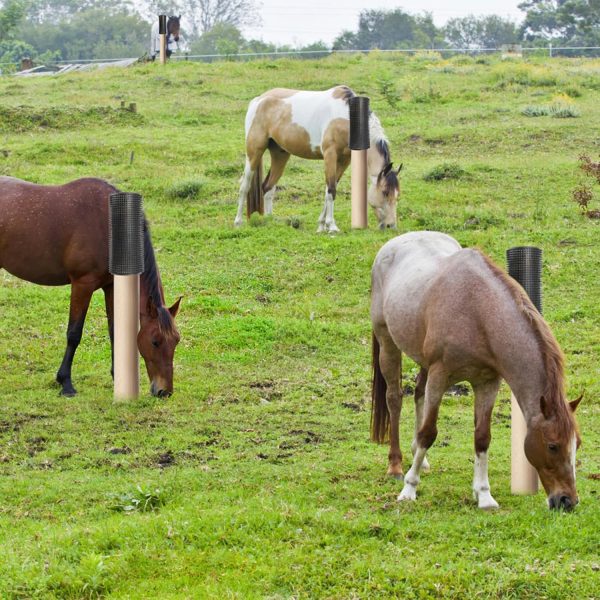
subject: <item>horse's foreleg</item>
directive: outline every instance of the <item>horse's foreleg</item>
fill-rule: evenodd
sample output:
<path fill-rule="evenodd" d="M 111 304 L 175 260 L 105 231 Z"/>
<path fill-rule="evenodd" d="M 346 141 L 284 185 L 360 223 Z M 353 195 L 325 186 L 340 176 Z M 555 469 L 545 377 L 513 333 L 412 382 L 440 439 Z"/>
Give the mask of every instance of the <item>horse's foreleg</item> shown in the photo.
<path fill-rule="evenodd" d="M 114 379 L 114 288 L 113 284 L 111 284 L 103 288 L 105 299 L 106 314 L 111 348 L 111 375 Z"/>
<path fill-rule="evenodd" d="M 443 394 L 448 384 L 448 375 L 443 367 L 434 364 L 429 370 L 425 391 L 425 399 L 422 423 L 417 435 L 417 446 L 412 465 L 404 478 L 404 487 L 398 498 L 399 501 L 416 499 L 416 488 L 420 481 L 420 474 L 427 452 L 437 437 L 437 418 Z"/>
<path fill-rule="evenodd" d="M 499 506 L 491 494 L 488 476 L 488 450 L 491 439 L 491 414 L 500 383 L 499 378 L 474 387 L 475 399 L 475 432 L 474 437 L 475 455 L 473 489 L 474 498 L 478 501 L 478 507 L 482 509 L 495 509 Z"/>
<path fill-rule="evenodd" d="M 74 356 L 77 348 L 81 340 L 85 319 L 91 298 L 95 287 L 90 285 L 73 282 L 71 288 L 70 307 L 69 320 L 67 330 L 67 344 L 64 356 L 60 367 L 57 373 L 56 380 L 62 387 L 61 393 L 66 396 L 74 396 L 76 391 L 72 384 L 71 377 L 71 370 Z"/>
<path fill-rule="evenodd" d="M 416 379 L 414 395 L 415 405 L 415 421 L 414 436 L 411 445 L 411 450 L 414 457 L 417 447 L 417 435 L 422 423 L 423 419 L 424 398 L 427 379 L 427 370 L 422 367 Z M 424 458 L 422 465 L 422 470 L 426 472 L 430 470 L 428 459 Z"/>
<path fill-rule="evenodd" d="M 319 218 L 317 232 L 323 232 L 336 233 L 340 231 L 335 222 L 334 213 L 334 203 L 336 195 L 337 173 L 337 155 L 334 148 L 324 152 L 326 179 L 325 200 L 323 210 Z"/>
<path fill-rule="evenodd" d="M 399 440 L 399 426 L 402 404 L 401 371 L 402 355 L 387 332 L 378 336 L 380 347 L 379 363 L 381 371 L 386 383 L 386 402 L 389 414 L 390 424 L 390 444 L 388 469 L 387 474 L 400 480 L 403 476 L 402 455 Z"/>

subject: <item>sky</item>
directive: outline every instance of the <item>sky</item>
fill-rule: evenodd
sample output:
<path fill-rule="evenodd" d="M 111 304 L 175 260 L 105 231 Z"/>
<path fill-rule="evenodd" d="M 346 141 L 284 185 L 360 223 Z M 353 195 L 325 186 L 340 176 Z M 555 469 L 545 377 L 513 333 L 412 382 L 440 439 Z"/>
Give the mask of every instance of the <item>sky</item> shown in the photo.
<path fill-rule="evenodd" d="M 362 9 L 388 9 L 401 8 L 408 13 L 417 14 L 424 11 L 431 12 L 436 26 L 442 26 L 451 18 L 479 15 L 495 14 L 519 22 L 525 16 L 517 7 L 521 0 L 453 0 L 453 2 L 438 0 L 257 0 L 262 20 L 262 27 L 243 28 L 245 37 L 261 39 L 279 44 L 303 45 L 320 40 L 329 44 L 345 29 L 355 31 L 358 26 L 358 16 Z"/>

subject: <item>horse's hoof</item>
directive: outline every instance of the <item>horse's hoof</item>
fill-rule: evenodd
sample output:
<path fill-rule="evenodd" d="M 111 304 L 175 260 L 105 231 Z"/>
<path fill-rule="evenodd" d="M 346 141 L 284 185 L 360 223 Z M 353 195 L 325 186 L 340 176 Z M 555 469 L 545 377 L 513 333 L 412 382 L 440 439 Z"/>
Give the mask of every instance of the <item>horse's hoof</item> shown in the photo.
<path fill-rule="evenodd" d="M 69 387 L 71 388 L 63 388 L 61 391 L 60 395 L 66 397 L 72 397 L 76 396 L 77 392 L 74 387 Z"/>
<path fill-rule="evenodd" d="M 327 231 L 324 225 L 319 225 L 317 229 L 316 233 L 323 233 Z"/>
<path fill-rule="evenodd" d="M 398 481 L 403 481 L 404 479 L 404 474 L 402 473 L 392 473 L 388 472 L 388 476 Z"/>
<path fill-rule="evenodd" d="M 404 488 L 400 494 L 397 499 L 398 502 L 411 501 L 416 501 L 416 488 L 409 484 L 405 484 Z"/>
<path fill-rule="evenodd" d="M 331 225 L 333 226 L 328 227 L 327 232 L 330 234 L 335 234 L 340 233 L 340 229 L 335 225 Z"/>

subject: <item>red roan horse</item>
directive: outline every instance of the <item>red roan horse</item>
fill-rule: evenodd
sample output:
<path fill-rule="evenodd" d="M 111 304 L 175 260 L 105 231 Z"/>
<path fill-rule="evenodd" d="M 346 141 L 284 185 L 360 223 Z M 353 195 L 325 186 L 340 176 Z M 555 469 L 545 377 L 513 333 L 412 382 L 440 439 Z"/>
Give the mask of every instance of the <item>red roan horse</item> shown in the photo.
<path fill-rule="evenodd" d="M 80 179 L 61 186 L 43 186 L 8 177 L 0 177 L 0 266 L 15 276 L 33 283 L 52 286 L 71 284 L 70 311 L 67 332 L 67 345 L 63 360 L 56 377 L 64 396 L 73 396 L 76 392 L 71 379 L 73 357 L 80 342 L 86 315 L 93 292 L 100 288 L 104 291 L 111 347 L 113 342 L 113 277 L 108 271 L 108 209 L 109 195 L 119 191 L 105 181 L 90 178 Z M 140 292 L 141 320 L 138 341 L 139 351 L 144 359 L 151 384 L 151 394 L 161 397 L 170 395 L 173 390 L 173 358 L 179 335 L 174 320 L 179 308 L 181 297 L 169 308 L 164 307 L 164 295 L 148 228 L 145 222 L 144 233 L 145 270 L 141 277 Z"/>
<path fill-rule="evenodd" d="M 527 458 L 537 471 L 547 494 L 550 508 L 571 509 L 578 502 L 575 481 L 576 449 L 580 441 L 573 413 L 580 401 L 566 402 L 564 387 L 563 355 L 551 331 L 522 288 L 491 261 L 475 249 L 462 249 L 456 240 L 440 232 L 409 232 L 387 242 L 378 253 L 372 270 L 373 380 L 372 438 L 382 443 L 389 434 L 390 445 L 388 474 L 402 479 L 402 456 L 399 444 L 399 421 L 402 402 L 401 361 L 403 352 L 421 366 L 415 390 L 415 434 L 412 445 L 414 461 L 406 476 L 399 500 L 415 500 L 421 469 L 427 467 L 426 454 L 437 436 L 437 419 L 443 394 L 450 385 L 465 380 L 471 382 L 475 398 L 475 451 L 473 492 L 480 508 L 493 509 L 499 507 L 489 490 L 487 453 L 491 438 L 490 419 L 501 379 L 505 379 L 514 393 L 527 422 L 527 434 L 524 447 Z"/>

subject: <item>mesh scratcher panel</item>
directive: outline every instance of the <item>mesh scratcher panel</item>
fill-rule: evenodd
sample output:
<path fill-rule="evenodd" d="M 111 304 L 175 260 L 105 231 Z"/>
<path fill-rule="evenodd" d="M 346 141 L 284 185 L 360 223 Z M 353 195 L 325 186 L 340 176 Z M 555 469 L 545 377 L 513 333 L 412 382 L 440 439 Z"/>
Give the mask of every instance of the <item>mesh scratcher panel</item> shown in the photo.
<path fill-rule="evenodd" d="M 542 312 L 541 272 L 542 266 L 542 250 L 535 247 L 516 247 L 507 250 L 507 258 L 509 275 L 519 282 L 524 289 L 539 312 Z"/>
<path fill-rule="evenodd" d="M 142 273 L 144 269 L 143 213 L 142 200 L 141 195 L 133 193 L 116 193 L 110 195 L 109 228 L 109 272 L 115 275 L 133 275 Z"/>
<path fill-rule="evenodd" d="M 369 97 L 356 96 L 350 99 L 349 104 L 349 115 L 350 125 L 349 146 L 351 150 L 365 150 L 370 147 L 369 132 Z"/>
<path fill-rule="evenodd" d="M 165 15 L 159 15 L 159 34 L 166 34 L 167 32 L 167 16 Z"/>

